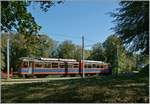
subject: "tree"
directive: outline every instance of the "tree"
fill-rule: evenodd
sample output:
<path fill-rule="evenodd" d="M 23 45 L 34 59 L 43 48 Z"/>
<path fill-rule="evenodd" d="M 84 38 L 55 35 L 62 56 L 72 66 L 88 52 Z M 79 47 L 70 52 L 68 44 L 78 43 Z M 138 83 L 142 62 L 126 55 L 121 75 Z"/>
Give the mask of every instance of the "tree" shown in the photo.
<path fill-rule="evenodd" d="M 10 63 L 14 70 L 16 71 L 20 64 L 20 62 L 19 58 L 24 57 L 50 57 L 51 55 L 51 51 L 53 48 L 53 40 L 46 35 L 40 35 L 39 37 L 36 35 L 31 35 L 30 38 L 25 38 L 25 35 L 22 35 L 17 33 L 13 33 L 9 36 L 11 36 L 10 41 Z M 2 43 L 2 48 L 1 46 L 2 52 L 2 65 L 6 67 L 7 61 L 6 63 L 7 51 L 7 34 L 2 34 L 2 41 L 1 39 Z"/>
<path fill-rule="evenodd" d="M 147 55 L 149 54 L 149 1 L 122 1 L 119 3 L 121 7 L 117 9 L 117 12 L 111 14 L 112 17 L 114 17 L 114 22 L 118 24 L 113 28 L 118 36 L 122 39 L 125 44 L 130 50 L 130 51 L 135 52 L 140 51 L 143 55 L 143 53 Z"/>
<path fill-rule="evenodd" d="M 92 50 L 90 56 L 90 57 L 87 58 L 90 59 L 100 61 L 105 61 L 105 49 L 104 49 L 102 44 L 100 43 L 95 44 L 92 48 Z"/>
<path fill-rule="evenodd" d="M 74 54 L 74 59 L 79 60 L 77 61 L 81 60 L 81 48 L 82 50 L 81 46 L 75 45 Z"/>
<path fill-rule="evenodd" d="M 1 1 L 1 30 L 5 32 L 16 31 L 20 33 L 22 33 L 22 35 L 27 35 L 25 36 L 29 35 L 30 36 L 32 34 L 37 34 L 39 31 L 41 27 L 41 26 L 38 25 L 35 20 L 31 13 L 27 11 L 27 7 L 33 2 L 39 3 L 40 5 L 41 10 L 46 12 L 48 9 L 49 8 L 53 5 L 57 3 L 61 3 L 63 1 L 56 1 L 58 2 L 50 0 L 48 1 Z"/>
<path fill-rule="evenodd" d="M 105 48 L 106 60 L 108 62 L 112 64 L 114 68 L 115 67 L 117 66 L 117 50 L 119 50 L 121 42 L 120 41 L 115 35 L 112 35 L 108 37 L 103 44 L 104 48 Z"/>
<path fill-rule="evenodd" d="M 88 59 L 86 60 L 90 59 L 92 50 L 88 49 L 85 49 L 84 52 L 84 58 L 85 60 Z"/>
<path fill-rule="evenodd" d="M 81 58 L 81 47 L 72 43 L 72 41 L 66 40 L 64 41 L 60 44 L 59 45 L 57 48 L 57 50 L 55 52 L 55 58 L 58 57 L 57 58 L 72 59 L 80 60 Z M 57 55 L 56 54 L 57 52 Z"/>
<path fill-rule="evenodd" d="M 140 70 L 147 65 L 148 65 L 149 61 L 149 57 L 146 55 L 138 54 L 134 54 L 134 56 L 136 59 L 136 67 L 139 71 Z"/>
<path fill-rule="evenodd" d="M 38 45 L 37 50 L 38 55 L 36 56 L 43 57 L 52 57 L 52 51 L 54 47 L 54 40 L 53 40 L 46 35 L 39 35 L 39 41 L 37 45 Z"/>
<path fill-rule="evenodd" d="M 136 61 L 133 55 L 128 52 L 123 45 L 123 44 L 120 38 L 116 37 L 116 35 L 112 35 L 108 37 L 103 44 L 104 49 L 105 47 L 105 52 L 106 62 L 110 63 L 112 67 L 114 72 L 116 73 L 121 72 L 128 72 L 133 70 L 134 68 L 135 70 L 136 64 L 135 66 Z"/>
<path fill-rule="evenodd" d="M 59 45 L 58 50 L 58 54 L 59 58 L 74 58 L 75 49 L 75 45 L 70 41 L 67 40 L 63 42 Z"/>
<path fill-rule="evenodd" d="M 1 36 L 0 42 L 0 46 L 1 52 L 0 51 L 1 55 L 0 53 L 1 57 L 1 61 L 0 59 L 1 66 L 0 66 L 2 69 L 5 68 L 6 64 L 6 54 L 5 53 L 7 49 L 6 46 L 7 36 L 5 35 L 6 36 L 2 38 Z"/>

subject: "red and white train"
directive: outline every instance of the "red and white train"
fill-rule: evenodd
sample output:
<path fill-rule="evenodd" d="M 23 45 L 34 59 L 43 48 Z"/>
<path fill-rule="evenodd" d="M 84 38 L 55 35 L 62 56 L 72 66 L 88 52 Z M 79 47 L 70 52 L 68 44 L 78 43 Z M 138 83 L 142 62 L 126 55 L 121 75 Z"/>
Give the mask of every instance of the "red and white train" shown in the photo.
<path fill-rule="evenodd" d="M 66 59 L 48 58 L 21 58 L 21 64 L 19 70 L 19 74 L 24 75 L 22 76 L 29 75 L 61 75 L 75 75 L 77 74 L 82 75 L 84 73 L 85 75 L 90 74 L 107 74 L 111 73 L 111 71 L 110 64 L 100 61 L 94 61 L 90 60 L 78 61 L 74 59 Z"/>

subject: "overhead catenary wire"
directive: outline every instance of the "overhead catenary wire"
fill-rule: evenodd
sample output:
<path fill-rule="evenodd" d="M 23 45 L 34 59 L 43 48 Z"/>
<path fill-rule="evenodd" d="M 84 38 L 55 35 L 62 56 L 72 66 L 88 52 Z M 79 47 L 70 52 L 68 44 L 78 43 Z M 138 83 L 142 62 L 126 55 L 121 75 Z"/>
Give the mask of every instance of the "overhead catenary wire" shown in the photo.
<path fill-rule="evenodd" d="M 49 37 L 50 35 L 53 36 L 54 35 L 62 37 L 66 37 L 69 38 L 67 37 L 72 38 L 81 39 L 81 37 L 77 36 L 72 36 L 64 34 L 56 33 L 48 33 L 50 34 Z"/>
<path fill-rule="evenodd" d="M 65 37 L 69 38 L 78 39 L 80 40 L 82 36 L 72 36 L 64 34 L 56 33 L 50 33 L 49 37 L 50 36 L 53 36 L 53 34 L 59 37 Z M 93 43 L 96 41 L 94 40 L 92 40 L 86 38 L 83 40 Z"/>
<path fill-rule="evenodd" d="M 53 38 L 55 37 L 56 38 L 57 36 L 57 39 L 62 39 L 62 41 L 60 40 L 57 42 L 63 42 L 65 40 L 72 40 L 70 41 L 76 40 L 80 41 L 82 36 L 72 36 L 60 33 L 49 33 L 48 37 L 49 36 Z M 95 40 L 91 40 L 91 39 L 84 38 L 85 43 L 85 47 L 91 47 L 95 44 L 99 42 L 95 42 Z M 64 38 L 61 38 L 62 37 Z M 56 41 L 57 41 L 57 40 L 56 39 Z M 86 45 L 87 44 L 89 45 Z"/>

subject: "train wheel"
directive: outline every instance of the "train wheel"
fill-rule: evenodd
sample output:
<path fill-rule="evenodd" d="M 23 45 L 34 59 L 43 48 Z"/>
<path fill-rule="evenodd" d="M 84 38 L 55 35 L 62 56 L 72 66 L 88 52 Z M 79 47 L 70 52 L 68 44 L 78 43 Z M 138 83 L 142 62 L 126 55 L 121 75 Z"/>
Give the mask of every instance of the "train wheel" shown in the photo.
<path fill-rule="evenodd" d="M 24 74 L 20 76 L 22 76 L 22 78 L 27 78 L 27 76 L 28 75 Z"/>
<path fill-rule="evenodd" d="M 38 75 L 39 74 L 35 75 L 37 78 L 45 78 L 47 75 L 40 74 Z"/>
<path fill-rule="evenodd" d="M 88 74 L 85 74 L 85 77 L 88 77 Z"/>
<path fill-rule="evenodd" d="M 94 75 L 93 74 L 89 74 L 90 77 Z"/>
<path fill-rule="evenodd" d="M 35 75 L 33 75 L 33 78 L 37 78 L 37 76 Z"/>
<path fill-rule="evenodd" d="M 71 75 L 65 74 L 64 73 L 63 77 L 69 77 Z"/>
<path fill-rule="evenodd" d="M 71 74 L 70 77 L 75 77 L 76 75 L 75 74 Z"/>
<path fill-rule="evenodd" d="M 63 74 L 62 77 L 66 77 L 66 74 Z"/>

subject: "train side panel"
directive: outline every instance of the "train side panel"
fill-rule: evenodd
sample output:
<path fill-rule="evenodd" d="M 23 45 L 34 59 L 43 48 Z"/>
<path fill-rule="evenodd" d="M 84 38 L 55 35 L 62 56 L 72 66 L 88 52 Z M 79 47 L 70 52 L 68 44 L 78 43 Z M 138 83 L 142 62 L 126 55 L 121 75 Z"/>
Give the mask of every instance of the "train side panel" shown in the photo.
<path fill-rule="evenodd" d="M 59 75 L 63 74 L 61 75 L 74 74 L 81 74 L 79 75 L 83 74 L 83 69 L 85 74 L 98 74 L 111 73 L 111 69 L 109 64 L 99 63 L 91 61 L 93 62 L 84 62 L 84 68 L 83 65 L 82 61 L 76 62 L 78 61 L 73 62 L 65 61 L 66 62 L 60 61 L 49 61 L 45 62 L 41 61 L 22 61 L 19 72 L 21 75 L 25 75 L 30 74 L 34 75 L 39 74 L 52 74 Z"/>

